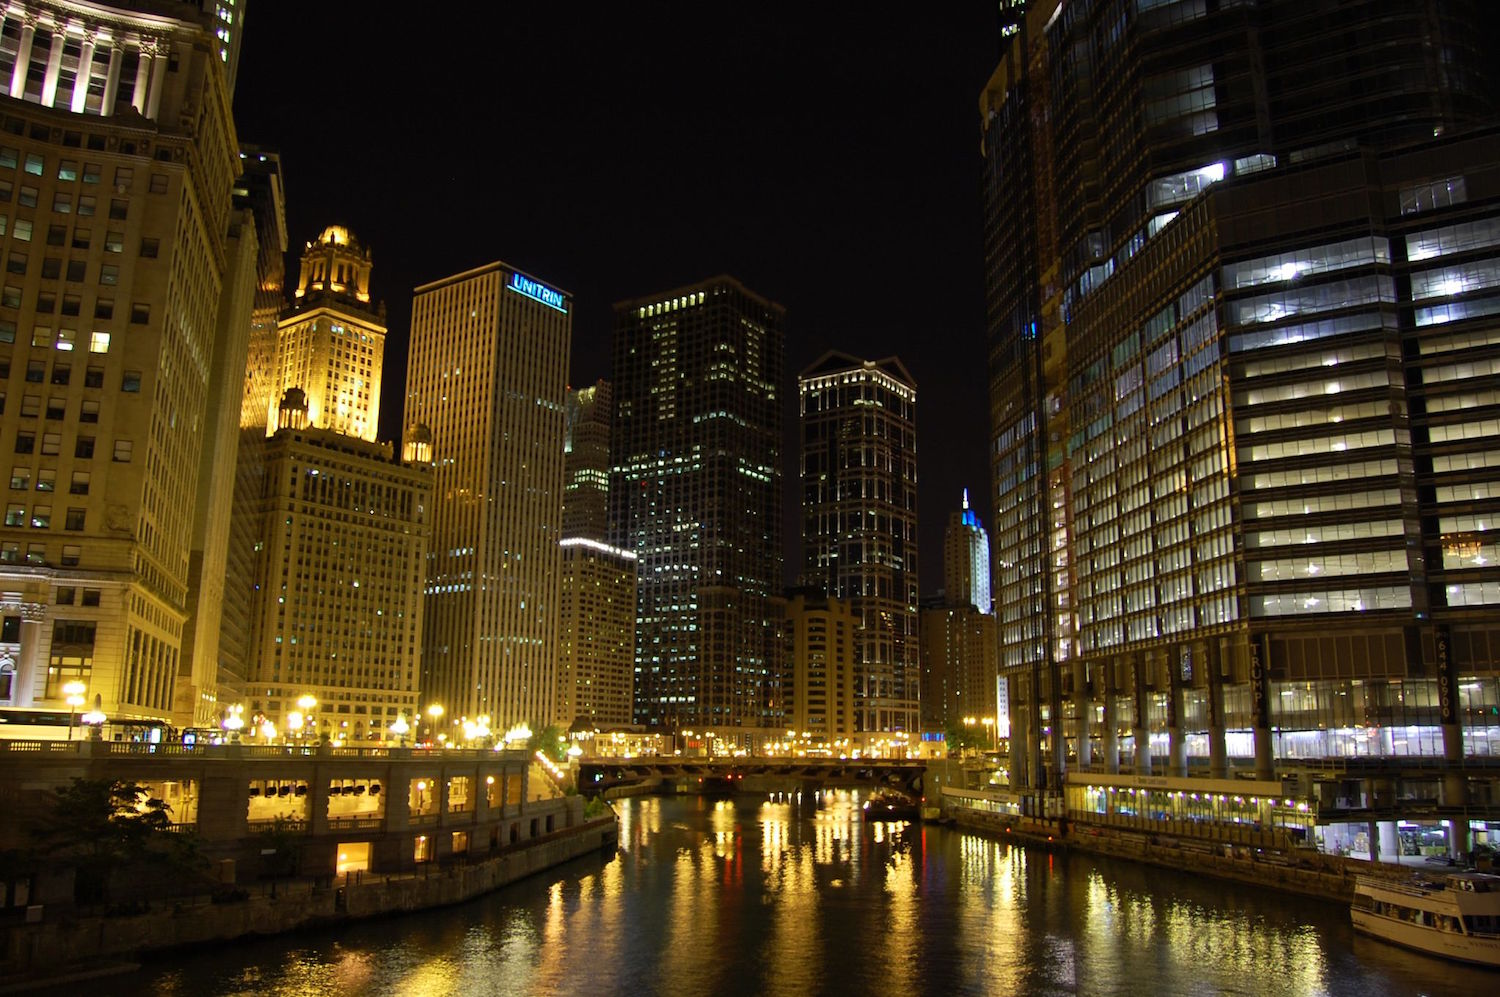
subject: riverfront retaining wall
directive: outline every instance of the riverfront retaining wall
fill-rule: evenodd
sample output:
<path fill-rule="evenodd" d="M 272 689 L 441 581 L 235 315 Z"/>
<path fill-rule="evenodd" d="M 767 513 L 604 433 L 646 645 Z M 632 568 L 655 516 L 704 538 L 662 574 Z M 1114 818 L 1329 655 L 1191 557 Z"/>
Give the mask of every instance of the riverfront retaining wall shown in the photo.
<path fill-rule="evenodd" d="M 958 826 L 1030 845 L 1073 850 L 1131 860 L 1155 866 L 1251 884 L 1347 904 L 1351 901 L 1355 878 L 1366 864 L 1330 856 L 1272 854 L 1239 847 L 1206 847 L 1201 840 L 1094 827 L 1059 820 L 983 812 L 961 807 L 944 807 L 944 811 Z"/>
<path fill-rule="evenodd" d="M 276 896 L 258 895 L 232 902 L 159 902 L 152 911 L 133 916 L 61 916 L 36 924 L 7 925 L 3 930 L 4 946 L 0 953 L 0 979 L 23 981 L 34 974 L 65 972 L 70 966 L 109 959 L 124 959 L 143 952 L 226 941 L 253 935 L 272 935 L 311 926 L 427 909 L 466 901 L 573 859 L 618 846 L 618 825 L 612 814 L 507 849 L 493 858 L 426 868 L 415 874 L 390 875 L 354 873 L 319 886 L 304 881 L 281 885 Z"/>

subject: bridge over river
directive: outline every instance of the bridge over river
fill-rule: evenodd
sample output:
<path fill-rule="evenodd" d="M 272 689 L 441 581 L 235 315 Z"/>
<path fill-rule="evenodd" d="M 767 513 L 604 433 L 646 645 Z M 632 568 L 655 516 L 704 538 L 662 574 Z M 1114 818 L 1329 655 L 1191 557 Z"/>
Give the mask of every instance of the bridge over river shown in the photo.
<path fill-rule="evenodd" d="M 695 794 L 749 793 L 812 791 L 830 788 L 890 788 L 921 796 L 926 763 L 919 760 L 800 758 L 685 758 L 648 756 L 630 759 L 598 759 L 581 761 L 579 772 L 579 791 L 587 795 L 629 795 L 640 792 Z"/>

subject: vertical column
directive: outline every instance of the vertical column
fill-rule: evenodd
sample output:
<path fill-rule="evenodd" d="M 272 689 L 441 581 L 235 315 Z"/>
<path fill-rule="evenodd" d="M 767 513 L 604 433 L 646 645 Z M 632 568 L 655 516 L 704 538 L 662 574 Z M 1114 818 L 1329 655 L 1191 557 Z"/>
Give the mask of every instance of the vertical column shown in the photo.
<path fill-rule="evenodd" d="M 52 29 L 52 36 L 44 80 L 41 101 L 44 106 L 53 107 L 55 103 L 64 45 L 66 41 L 66 23 L 55 22 Z"/>
<path fill-rule="evenodd" d="M 145 39 L 140 43 L 139 56 L 131 102 L 134 109 L 141 114 L 145 114 L 147 88 L 155 46 L 154 40 Z"/>
<path fill-rule="evenodd" d="M 34 13 L 26 12 L 22 17 L 22 25 L 10 87 L 10 96 L 23 100 L 38 18 Z"/>
<path fill-rule="evenodd" d="M 1104 765 L 1109 774 L 1119 774 L 1119 754 L 1117 701 L 1112 674 L 1114 666 L 1113 661 L 1105 664 L 1105 675 L 1103 679 L 1103 717 L 1102 724 Z"/>
<path fill-rule="evenodd" d="M 1225 663 L 1230 660 L 1227 642 L 1221 639 L 1203 646 L 1203 658 L 1207 672 L 1206 677 L 1206 700 L 1209 746 L 1209 778 L 1223 779 L 1228 777 L 1228 764 L 1223 694 Z"/>
<path fill-rule="evenodd" d="M 1187 777 L 1187 752 L 1183 719 L 1185 692 L 1181 659 L 1175 661 L 1169 651 L 1163 657 L 1159 664 L 1167 670 L 1169 756 L 1168 763 L 1170 776 Z"/>
<path fill-rule="evenodd" d="M 1275 779 L 1273 747 L 1271 734 L 1270 713 L 1271 706 L 1268 688 L 1266 650 L 1263 646 L 1264 635 L 1252 635 L 1249 643 L 1252 716 L 1252 732 L 1254 744 L 1256 779 L 1261 780 Z"/>
<path fill-rule="evenodd" d="M 1094 698 L 1089 678 L 1090 672 L 1089 667 L 1079 659 L 1074 665 L 1075 697 L 1075 710 L 1078 721 L 1077 750 L 1078 765 L 1085 770 L 1092 764 L 1092 746 L 1094 711 Z"/>
<path fill-rule="evenodd" d="M 1152 771 L 1152 760 L 1149 733 L 1149 712 L 1150 696 L 1146 686 L 1146 671 L 1151 665 L 1151 661 L 1138 653 L 1132 662 L 1133 680 L 1133 689 L 1135 704 L 1134 738 L 1135 744 L 1135 761 L 1134 770 L 1136 775 L 1150 775 Z"/>
<path fill-rule="evenodd" d="M 121 42 L 117 36 L 111 35 L 106 80 L 100 107 L 101 116 L 108 117 L 113 115 L 118 94 L 123 47 Z"/>
<path fill-rule="evenodd" d="M 86 29 L 84 33 L 78 68 L 74 84 L 71 103 L 71 112 L 82 113 L 85 109 L 86 101 L 91 80 L 92 64 L 96 45 L 97 31 Z"/>
<path fill-rule="evenodd" d="M 169 43 L 163 39 L 157 41 L 153 60 L 147 104 L 145 113 L 148 118 L 155 120 L 158 115 L 168 58 L 168 51 Z"/>

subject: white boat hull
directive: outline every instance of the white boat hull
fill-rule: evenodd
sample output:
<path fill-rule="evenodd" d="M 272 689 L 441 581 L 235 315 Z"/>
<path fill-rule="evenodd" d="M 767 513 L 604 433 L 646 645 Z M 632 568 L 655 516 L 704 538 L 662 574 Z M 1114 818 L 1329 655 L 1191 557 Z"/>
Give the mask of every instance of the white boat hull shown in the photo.
<path fill-rule="evenodd" d="M 1353 925 L 1356 931 L 1405 947 L 1446 958 L 1500 969 L 1500 938 L 1487 936 L 1481 937 L 1437 930 L 1368 911 L 1356 909 L 1351 912 Z"/>

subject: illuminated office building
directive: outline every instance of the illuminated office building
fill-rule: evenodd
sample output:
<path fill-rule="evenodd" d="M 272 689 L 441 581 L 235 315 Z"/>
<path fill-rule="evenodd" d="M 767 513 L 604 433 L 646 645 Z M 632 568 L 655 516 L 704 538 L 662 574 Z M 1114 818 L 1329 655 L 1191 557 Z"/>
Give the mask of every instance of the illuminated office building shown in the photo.
<path fill-rule="evenodd" d="M 608 535 L 610 456 L 611 387 L 608 381 L 601 380 L 588 387 L 567 392 L 566 411 L 565 478 L 563 503 L 563 537 L 604 541 Z"/>
<path fill-rule="evenodd" d="M 426 463 L 397 460 L 391 443 L 377 443 L 312 427 L 300 392 L 292 388 L 281 405 L 275 430 L 264 446 L 266 491 L 256 512 L 262 530 L 251 609 L 250 654 L 244 706 L 249 716 L 264 715 L 284 735 L 354 742 L 385 740 L 397 716 L 416 717 L 424 603 L 423 584 L 430 535 L 431 469 Z M 298 704 L 308 695 L 317 702 L 312 712 Z M 293 713 L 301 714 L 302 727 L 293 722 Z"/>
<path fill-rule="evenodd" d="M 238 440 L 235 452 L 232 510 L 228 520 L 228 539 L 218 641 L 219 700 L 227 703 L 245 701 L 251 604 L 255 590 L 256 548 L 260 538 L 258 507 L 264 488 L 267 421 L 277 401 L 279 382 L 274 378 L 278 323 L 283 309 L 287 236 L 280 156 L 271 151 L 242 144 L 240 155 L 242 172 L 234 187 L 235 206 L 250 209 L 256 222 L 258 250 L 249 338 L 238 406 Z"/>
<path fill-rule="evenodd" d="M 1351 757 L 1455 759 L 1500 750 L 1492 712 L 1500 702 L 1500 577 L 1494 528 L 1500 469 L 1494 358 L 1500 343 L 1500 136 L 1471 130 L 1490 116 L 1470 3 L 1185 2 L 1074 0 L 1033 4 L 981 97 L 995 521 L 993 552 L 1001 663 L 1011 706 L 1012 784 L 1056 789 L 1074 767 L 1184 775 L 1198 766 L 1219 777 L 1238 767 L 1269 779 L 1278 763 Z M 1450 770 L 1442 795 L 1452 806 L 1464 797 Z"/>
<path fill-rule="evenodd" d="M 418 287 L 414 293 L 405 403 L 405 421 L 430 428 L 434 469 L 433 538 L 426 583 L 422 693 L 424 703 L 442 705 L 447 721 L 489 716 L 492 730 L 503 731 L 517 723 L 543 724 L 553 719 L 559 607 L 566 381 L 571 330 L 572 297 L 498 261 Z"/>
<path fill-rule="evenodd" d="M 254 542 L 249 557 L 248 625 L 241 699 L 250 716 L 267 718 L 284 734 L 354 741 L 382 740 L 399 715 L 415 719 L 424 602 L 422 592 L 430 535 L 431 471 L 425 433 L 415 428 L 399 460 L 392 444 L 372 442 L 374 412 L 365 406 L 362 388 L 381 383 L 384 327 L 368 295 L 369 254 L 346 228 L 332 225 L 304 252 L 297 300 L 277 318 L 254 308 L 251 350 L 269 368 L 248 370 L 236 402 L 245 462 L 259 461 L 258 473 L 243 477 L 260 485 L 244 507 Z M 271 162 L 246 163 L 246 197 L 266 207 L 275 202 L 279 172 Z M 303 383 L 315 385 L 324 417 L 320 426 Z M 268 390 L 279 395 L 273 412 L 263 408 Z M 311 696 L 318 705 L 311 715 L 297 702 Z M 242 569 L 237 564 L 229 583 L 238 585 Z M 262 291 L 279 290 L 280 282 L 267 281 Z"/>
<path fill-rule="evenodd" d="M 785 685 L 785 724 L 788 731 L 811 742 L 830 742 L 850 738 L 859 730 L 857 716 L 857 684 L 858 618 L 848 600 L 830 599 L 820 593 L 794 591 L 786 603 L 784 628 L 790 647 L 789 677 Z"/>
<path fill-rule="evenodd" d="M 950 513 L 944 539 L 944 572 L 946 601 L 950 605 L 968 605 L 985 614 L 991 613 L 989 540 L 988 535 L 980 524 L 977 513 L 970 507 L 968 492 L 966 488 L 963 493 L 962 508 Z"/>
<path fill-rule="evenodd" d="M 944 540 L 944 591 L 941 597 L 925 601 L 920 610 L 922 684 L 921 688 L 922 722 L 925 730 L 944 730 L 968 718 L 1003 722 L 1005 718 L 997 712 L 996 693 L 997 664 L 996 625 L 989 598 L 989 540 L 964 490 L 961 508 L 950 513 Z"/>
<path fill-rule="evenodd" d="M 212 379 L 226 368 L 216 357 L 244 351 L 245 322 L 223 312 L 226 279 L 234 294 L 253 251 L 254 227 L 231 215 L 231 189 L 239 168 L 224 56 L 212 28 L 217 13 L 201 5 L 38 2 L 0 9 L 0 136 L 0 209 L 6 270 L 0 302 L 0 367 L 9 372 L 0 435 L 12 456 L 6 519 L 0 535 L 0 702 L 65 708 L 63 685 L 79 680 L 111 715 L 191 722 L 216 695 L 206 674 L 182 660 L 190 614 L 216 615 L 215 607 L 188 602 L 194 551 L 208 540 L 195 532 L 196 500 L 202 495 L 227 496 L 221 482 L 199 485 L 202 449 L 220 437 L 210 398 L 224 395 Z"/>
<path fill-rule="evenodd" d="M 566 536 L 561 542 L 561 584 L 555 719 L 565 727 L 579 721 L 590 727 L 624 726 L 633 723 L 633 686 L 636 627 L 636 555 L 589 538 Z"/>
<path fill-rule="evenodd" d="M 634 715 L 638 723 L 660 728 L 773 727 L 781 722 L 777 691 L 783 659 L 771 600 L 781 592 L 781 381 L 784 364 L 784 309 L 725 276 L 616 305 L 612 376 L 616 402 L 610 523 L 615 546 L 637 553 L 639 574 Z"/>
<path fill-rule="evenodd" d="M 859 619 L 857 634 L 858 690 L 856 706 L 860 732 L 914 732 L 919 728 L 920 652 L 917 637 L 917 540 L 915 383 L 898 358 L 867 362 L 831 351 L 799 374 L 804 581 L 850 603 Z"/>

